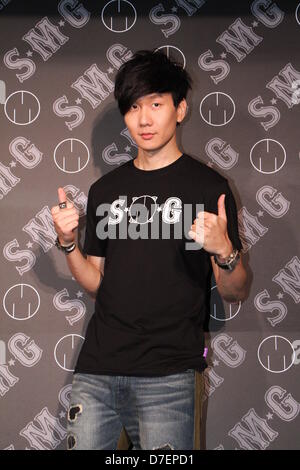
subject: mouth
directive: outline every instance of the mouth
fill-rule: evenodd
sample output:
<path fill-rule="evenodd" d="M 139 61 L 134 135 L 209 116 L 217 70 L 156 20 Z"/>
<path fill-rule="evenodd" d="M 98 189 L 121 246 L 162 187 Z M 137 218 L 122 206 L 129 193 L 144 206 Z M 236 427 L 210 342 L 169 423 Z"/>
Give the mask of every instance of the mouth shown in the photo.
<path fill-rule="evenodd" d="M 143 133 L 139 135 L 145 140 L 149 140 L 155 135 L 152 133 Z"/>

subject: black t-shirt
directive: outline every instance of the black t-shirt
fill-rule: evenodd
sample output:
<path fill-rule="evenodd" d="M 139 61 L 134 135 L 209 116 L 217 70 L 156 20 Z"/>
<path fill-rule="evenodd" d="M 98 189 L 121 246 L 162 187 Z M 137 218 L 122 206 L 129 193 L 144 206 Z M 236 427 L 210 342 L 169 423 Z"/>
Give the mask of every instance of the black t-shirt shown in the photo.
<path fill-rule="evenodd" d="M 131 160 L 98 179 L 90 188 L 88 196 L 86 233 L 83 250 L 86 254 L 105 258 L 104 275 L 97 293 L 94 313 L 89 322 L 84 343 L 80 352 L 74 372 L 115 375 L 161 376 L 179 372 L 192 368 L 202 371 L 207 367 L 204 355 L 204 338 L 203 325 L 207 307 L 206 301 L 210 288 L 212 269 L 209 253 L 203 249 L 186 249 L 197 243 L 187 235 L 197 214 L 201 209 L 218 214 L 217 201 L 222 192 L 226 194 L 225 203 L 228 223 L 227 230 L 233 246 L 241 251 L 242 245 L 239 237 L 236 204 L 226 178 L 203 163 L 186 154 L 182 154 L 176 161 L 164 167 L 153 170 L 138 169 Z M 98 206 L 107 203 L 105 211 L 96 213 Z M 109 237 L 104 239 L 102 232 L 109 233 Z"/>

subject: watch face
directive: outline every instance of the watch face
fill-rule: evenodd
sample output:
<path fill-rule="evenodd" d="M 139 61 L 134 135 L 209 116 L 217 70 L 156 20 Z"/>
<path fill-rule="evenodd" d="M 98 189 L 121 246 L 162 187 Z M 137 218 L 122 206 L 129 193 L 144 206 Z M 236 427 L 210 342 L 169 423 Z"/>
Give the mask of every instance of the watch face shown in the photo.
<path fill-rule="evenodd" d="M 221 269 L 230 270 L 230 269 L 229 265 L 225 264 L 223 265 L 219 265 L 219 266 Z"/>

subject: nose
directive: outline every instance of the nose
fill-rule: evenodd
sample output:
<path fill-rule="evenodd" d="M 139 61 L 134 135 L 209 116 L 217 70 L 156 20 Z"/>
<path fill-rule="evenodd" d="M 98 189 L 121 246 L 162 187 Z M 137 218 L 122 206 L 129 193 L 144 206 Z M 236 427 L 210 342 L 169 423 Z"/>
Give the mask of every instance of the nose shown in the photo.
<path fill-rule="evenodd" d="M 152 124 L 151 114 L 146 106 L 141 106 L 139 114 L 139 124 L 144 127 Z"/>

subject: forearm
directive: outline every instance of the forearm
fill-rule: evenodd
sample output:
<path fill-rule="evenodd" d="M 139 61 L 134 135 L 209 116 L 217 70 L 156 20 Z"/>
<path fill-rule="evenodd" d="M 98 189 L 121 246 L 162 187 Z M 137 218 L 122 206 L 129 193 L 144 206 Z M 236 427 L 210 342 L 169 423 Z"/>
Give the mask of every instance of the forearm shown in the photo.
<path fill-rule="evenodd" d="M 246 271 L 244 267 L 241 258 L 238 261 L 238 262 L 233 271 L 223 269 L 219 268 L 219 275 L 217 283 L 217 287 L 220 294 L 226 302 L 236 303 L 244 299 L 246 295 L 246 288 L 247 276 Z"/>
<path fill-rule="evenodd" d="M 68 266 L 73 276 L 80 285 L 86 290 L 94 297 L 95 297 L 101 282 L 101 274 L 92 263 L 89 262 L 82 254 L 77 246 L 70 254 L 65 255 Z"/>

